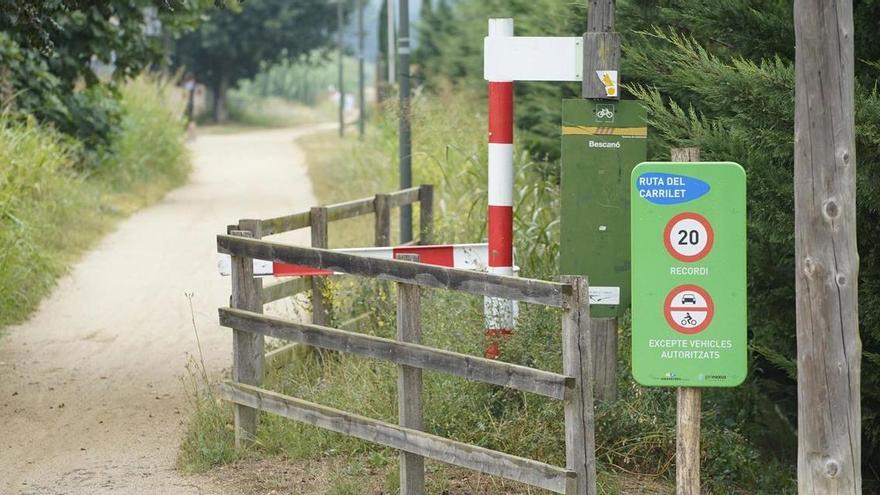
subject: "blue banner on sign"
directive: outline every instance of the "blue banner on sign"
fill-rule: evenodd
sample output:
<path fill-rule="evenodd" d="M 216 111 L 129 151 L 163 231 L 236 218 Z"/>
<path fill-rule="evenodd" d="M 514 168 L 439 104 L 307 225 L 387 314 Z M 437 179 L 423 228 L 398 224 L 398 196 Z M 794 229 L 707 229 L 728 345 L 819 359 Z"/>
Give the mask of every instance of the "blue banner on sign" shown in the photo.
<path fill-rule="evenodd" d="M 709 192 L 710 187 L 708 183 L 693 177 L 671 174 L 651 172 L 639 175 L 635 181 L 639 196 L 655 204 L 666 205 L 683 203 L 697 199 Z"/>

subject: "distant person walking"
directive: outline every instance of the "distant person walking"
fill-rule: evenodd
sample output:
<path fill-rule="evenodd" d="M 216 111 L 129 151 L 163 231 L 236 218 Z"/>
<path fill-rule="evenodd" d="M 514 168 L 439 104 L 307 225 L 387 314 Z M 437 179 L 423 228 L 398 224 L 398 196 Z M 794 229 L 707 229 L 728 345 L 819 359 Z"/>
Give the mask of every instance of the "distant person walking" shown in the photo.
<path fill-rule="evenodd" d="M 187 126 L 189 127 L 194 120 L 194 106 L 195 102 L 196 80 L 194 74 L 188 71 L 184 77 L 183 86 L 186 93 L 186 97 L 187 99 L 185 113 Z"/>

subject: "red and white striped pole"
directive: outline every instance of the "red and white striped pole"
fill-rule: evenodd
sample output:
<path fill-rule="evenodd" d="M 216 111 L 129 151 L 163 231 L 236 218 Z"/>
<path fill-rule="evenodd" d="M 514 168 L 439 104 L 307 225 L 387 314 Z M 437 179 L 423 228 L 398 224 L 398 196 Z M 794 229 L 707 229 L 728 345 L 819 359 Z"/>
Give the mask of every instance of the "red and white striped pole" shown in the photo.
<path fill-rule="evenodd" d="M 488 213 L 489 273 L 513 276 L 513 177 L 513 81 L 489 81 L 488 83 L 488 129 L 489 133 L 488 156 Z M 500 356 L 499 341 L 505 336 L 510 335 L 515 324 L 516 308 L 512 301 L 495 298 L 486 298 L 484 305 L 488 343 L 485 356 L 494 360 Z M 513 37 L 514 23 L 512 18 L 493 18 L 488 20 L 488 37 Z"/>

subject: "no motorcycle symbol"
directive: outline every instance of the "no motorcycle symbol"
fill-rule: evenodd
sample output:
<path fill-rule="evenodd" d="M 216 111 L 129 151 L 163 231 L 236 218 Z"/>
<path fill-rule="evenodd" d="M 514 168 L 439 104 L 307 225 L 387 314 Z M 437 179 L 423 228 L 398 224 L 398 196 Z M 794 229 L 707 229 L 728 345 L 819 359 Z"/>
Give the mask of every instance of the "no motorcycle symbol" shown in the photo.
<path fill-rule="evenodd" d="M 714 304 L 710 295 L 701 287 L 694 285 L 681 285 L 671 290 L 667 296 L 664 305 L 664 313 L 667 322 L 673 330 L 685 334 L 695 334 L 707 329 L 714 315 Z"/>

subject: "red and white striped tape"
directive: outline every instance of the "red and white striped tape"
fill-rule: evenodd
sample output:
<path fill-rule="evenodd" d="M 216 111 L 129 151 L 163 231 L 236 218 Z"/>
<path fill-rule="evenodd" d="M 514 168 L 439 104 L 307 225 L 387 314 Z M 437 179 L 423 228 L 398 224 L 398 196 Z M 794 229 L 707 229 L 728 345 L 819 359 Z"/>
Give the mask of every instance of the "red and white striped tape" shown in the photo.
<path fill-rule="evenodd" d="M 383 259 L 393 259 L 399 254 L 415 254 L 419 255 L 421 263 L 469 270 L 486 271 L 488 264 L 488 243 L 475 244 L 441 245 L 336 249 L 332 251 L 343 253 Z M 334 275 L 331 271 L 304 266 L 273 262 L 262 260 L 254 260 L 254 275 L 282 277 L 295 276 L 319 276 Z M 227 276 L 231 274 L 231 258 L 227 255 L 220 254 L 218 258 L 218 267 L 221 275 Z"/>
<path fill-rule="evenodd" d="M 489 273 L 513 277 L 513 200 L 513 81 L 497 81 L 489 80 L 488 85 L 488 213 Z M 491 339 L 485 355 L 490 358 L 497 358 L 499 354 L 496 337 L 509 334 L 516 324 L 517 306 L 515 302 L 496 298 L 485 298 L 486 333 Z M 513 37 L 513 18 L 492 18 L 488 25 L 488 37 Z"/>

